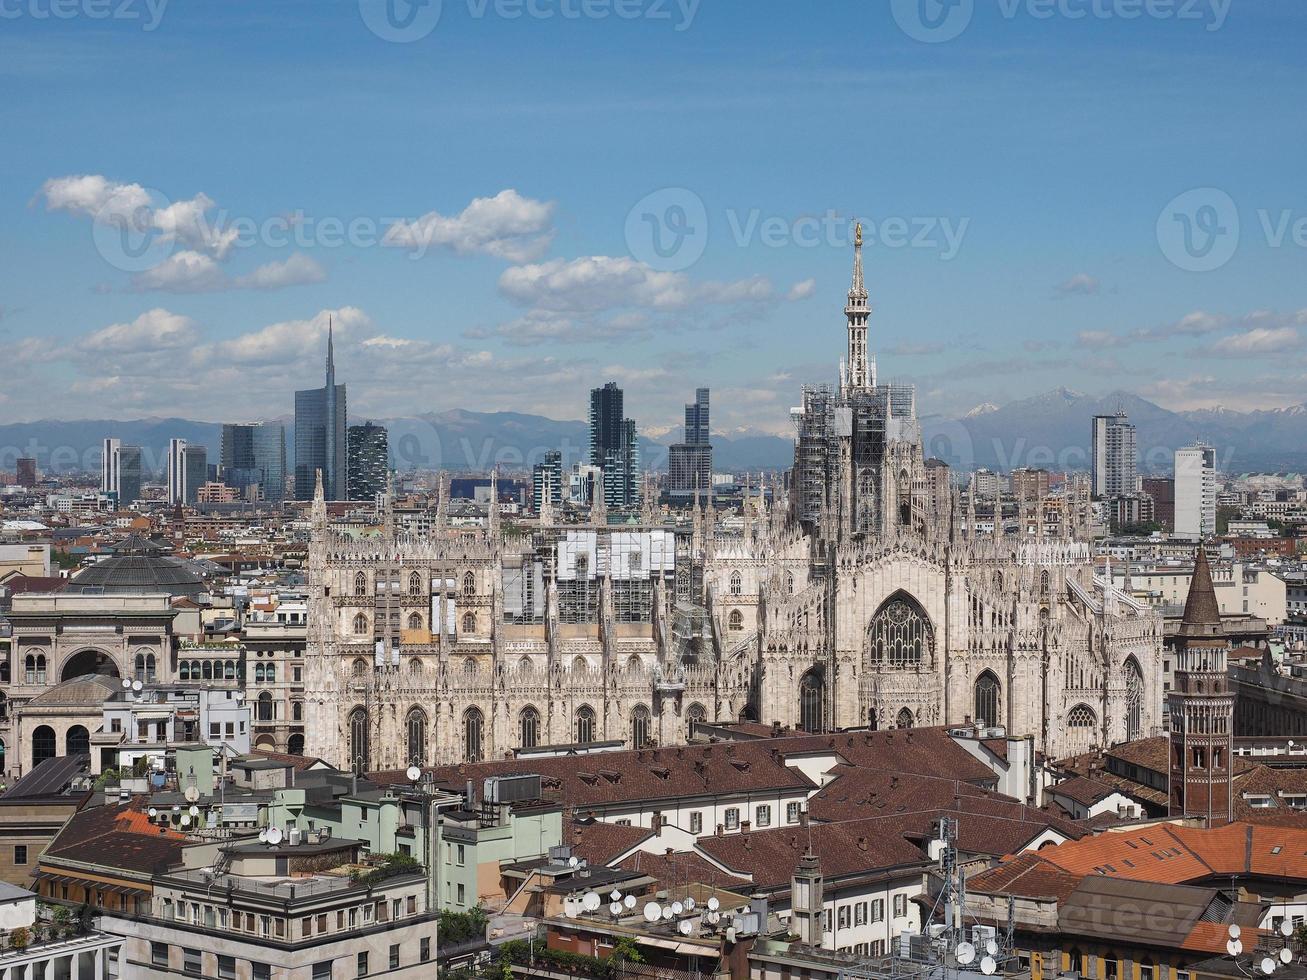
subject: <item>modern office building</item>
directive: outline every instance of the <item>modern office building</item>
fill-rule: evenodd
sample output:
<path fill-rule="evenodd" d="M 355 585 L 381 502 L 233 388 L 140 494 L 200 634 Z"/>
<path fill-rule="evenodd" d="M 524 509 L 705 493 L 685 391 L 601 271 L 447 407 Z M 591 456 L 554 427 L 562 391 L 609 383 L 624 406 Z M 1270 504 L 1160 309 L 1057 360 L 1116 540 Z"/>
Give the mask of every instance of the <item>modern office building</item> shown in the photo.
<path fill-rule="evenodd" d="M 1137 465 L 1138 457 L 1136 431 L 1122 410 L 1113 415 L 1094 416 L 1092 423 L 1091 455 L 1092 469 L 1092 493 L 1094 497 L 1105 498 L 1138 492 Z"/>
<path fill-rule="evenodd" d="M 590 424 L 590 464 L 602 468 L 605 503 L 610 508 L 630 508 L 638 506 L 640 499 L 641 464 L 635 422 L 625 417 L 623 392 L 614 381 L 591 391 Z"/>
<path fill-rule="evenodd" d="M 207 450 L 203 445 L 189 445 L 185 439 L 174 438 L 169 440 L 167 463 L 167 502 L 171 504 L 196 502 L 199 488 L 207 481 Z"/>
<path fill-rule="evenodd" d="M 313 498 L 317 472 L 321 471 L 326 499 L 337 500 L 348 499 L 347 476 L 347 425 L 346 386 L 335 382 L 333 330 L 329 324 L 325 384 L 322 388 L 297 391 L 295 395 L 295 499 L 306 500 Z"/>
<path fill-rule="evenodd" d="M 220 471 L 223 482 L 228 486 L 238 490 L 243 498 L 279 502 L 285 498 L 286 470 L 285 429 L 279 424 L 258 422 L 239 424 L 225 424 L 222 429 L 220 459 Z"/>
<path fill-rule="evenodd" d="M 1143 492 L 1153 500 L 1154 519 L 1166 531 L 1173 531 L 1175 524 L 1175 482 L 1173 478 L 1155 477 L 1147 477 L 1142 480 Z"/>
<path fill-rule="evenodd" d="M 116 481 L 115 494 L 119 506 L 127 505 L 141 498 L 142 476 L 142 451 L 140 447 L 118 445 L 114 452 L 113 470 Z"/>
<path fill-rule="evenodd" d="M 116 498 L 118 491 L 118 450 L 122 442 L 116 438 L 109 437 L 102 440 L 100 492 Z"/>
<path fill-rule="evenodd" d="M 36 458 L 19 457 L 16 462 L 16 482 L 18 486 L 30 489 L 35 487 L 37 480 Z"/>
<path fill-rule="evenodd" d="M 698 388 L 694 402 L 685 405 L 685 420 L 683 442 L 669 447 L 669 468 L 668 489 L 669 497 L 673 502 L 682 503 L 692 500 L 697 492 L 707 496 L 712 480 L 712 450 L 710 438 L 709 388 Z"/>
<path fill-rule="evenodd" d="M 533 465 L 532 494 L 532 507 L 537 514 L 541 513 L 546 498 L 552 507 L 560 507 L 562 500 L 562 453 L 556 450 L 545 452 L 542 462 Z"/>
<path fill-rule="evenodd" d="M 349 499 L 359 501 L 373 501 L 387 489 L 387 475 L 389 467 L 388 433 L 385 427 L 368 422 L 362 425 L 351 426 L 348 430 L 348 444 L 347 487 Z"/>
<path fill-rule="evenodd" d="M 1215 449 L 1204 444 L 1177 449 L 1174 456 L 1174 531 L 1178 535 L 1194 538 L 1203 538 L 1216 534 L 1216 488 Z"/>

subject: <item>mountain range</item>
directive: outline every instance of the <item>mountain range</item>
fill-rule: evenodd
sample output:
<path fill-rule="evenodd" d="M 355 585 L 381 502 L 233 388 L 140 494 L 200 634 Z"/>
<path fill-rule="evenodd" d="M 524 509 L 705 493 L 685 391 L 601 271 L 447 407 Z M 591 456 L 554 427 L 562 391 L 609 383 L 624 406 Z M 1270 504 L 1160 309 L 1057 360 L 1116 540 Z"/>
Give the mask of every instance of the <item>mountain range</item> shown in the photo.
<path fill-rule="evenodd" d="M 1307 471 L 1307 405 L 1253 412 L 1219 409 L 1172 412 L 1127 391 L 1099 397 L 1060 389 L 1000 406 L 986 403 L 957 418 L 937 416 L 922 419 L 926 452 L 964 471 L 981 466 L 1006 471 L 1018 466 L 1041 466 L 1059 470 L 1088 468 L 1091 416 L 1124 411 L 1137 428 L 1141 473 L 1170 473 L 1173 449 L 1201 440 L 1217 448 L 1218 467 L 1226 472 Z M 496 463 L 506 470 L 528 468 L 550 450 L 562 450 L 566 466 L 584 457 L 588 441 L 588 424 L 514 412 L 484 413 L 459 409 L 377 421 L 389 429 L 392 454 L 398 467 L 483 472 Z M 17 456 L 36 455 L 42 472 L 98 471 L 101 440 L 108 435 L 142 447 L 145 471 L 162 473 L 169 439 L 177 436 L 208 447 L 210 462 L 217 462 L 221 425 L 177 418 L 151 418 L 137 420 L 48 420 L 0 425 L 0 469 L 12 469 Z M 713 435 L 715 469 L 727 472 L 784 468 L 792 462 L 792 440 L 773 435 L 747 431 Z M 679 440 L 679 428 L 654 438 L 641 436 L 641 449 L 646 468 L 665 470 L 668 446 Z M 288 461 L 293 454 L 293 431 L 288 419 L 286 424 Z"/>

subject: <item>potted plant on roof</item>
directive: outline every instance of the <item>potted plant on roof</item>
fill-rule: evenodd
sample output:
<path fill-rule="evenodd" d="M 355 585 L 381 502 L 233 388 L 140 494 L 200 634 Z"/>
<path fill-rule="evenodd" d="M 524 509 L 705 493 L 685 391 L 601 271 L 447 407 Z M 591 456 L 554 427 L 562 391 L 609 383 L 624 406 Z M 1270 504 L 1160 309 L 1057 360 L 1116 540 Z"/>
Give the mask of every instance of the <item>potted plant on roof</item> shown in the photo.
<path fill-rule="evenodd" d="M 9 933 L 9 940 L 10 946 L 15 950 L 21 951 L 27 948 L 31 940 L 28 929 L 20 926 Z"/>

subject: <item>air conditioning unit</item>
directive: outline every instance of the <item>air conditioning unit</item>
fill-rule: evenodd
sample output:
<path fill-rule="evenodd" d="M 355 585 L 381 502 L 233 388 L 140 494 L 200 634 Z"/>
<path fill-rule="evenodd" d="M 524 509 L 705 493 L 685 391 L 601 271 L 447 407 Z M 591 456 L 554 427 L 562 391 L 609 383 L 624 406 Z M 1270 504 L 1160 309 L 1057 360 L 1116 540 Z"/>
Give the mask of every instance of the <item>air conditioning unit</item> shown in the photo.
<path fill-rule="evenodd" d="M 300 828 L 293 827 L 289 830 L 288 837 L 288 842 L 290 846 L 296 846 L 300 845 L 302 836 Z"/>

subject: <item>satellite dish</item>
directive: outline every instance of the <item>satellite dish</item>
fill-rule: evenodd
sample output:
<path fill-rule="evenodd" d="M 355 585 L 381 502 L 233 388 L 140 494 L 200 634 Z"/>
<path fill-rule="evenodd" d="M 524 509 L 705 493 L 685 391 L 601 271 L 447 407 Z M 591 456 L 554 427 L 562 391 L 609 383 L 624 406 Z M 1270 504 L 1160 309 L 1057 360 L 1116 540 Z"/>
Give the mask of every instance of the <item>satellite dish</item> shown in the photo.
<path fill-rule="evenodd" d="M 193 804 L 189 809 L 189 815 L 193 817 L 198 816 L 200 811 L 198 807 Z"/>
<path fill-rule="evenodd" d="M 720 922 L 721 916 L 720 912 L 714 911 L 710 911 L 708 915 L 709 922 L 714 925 L 718 924 Z"/>
<path fill-rule="evenodd" d="M 692 897 L 687 897 L 684 901 L 684 908 L 686 912 L 691 912 L 696 908 L 696 903 Z"/>
<path fill-rule="evenodd" d="M 1228 928 L 1228 934 L 1230 939 L 1239 939 L 1241 935 L 1241 929 L 1239 925 L 1235 924 L 1231 924 Z"/>
<path fill-rule="evenodd" d="M 975 948 L 971 943 L 963 941 L 957 946 L 956 956 L 957 962 L 962 965 L 970 965 L 975 959 Z"/>
<path fill-rule="evenodd" d="M 985 956 L 981 961 L 981 972 L 987 976 L 993 975 L 996 971 L 997 965 L 993 957 Z"/>
<path fill-rule="evenodd" d="M 627 895 L 623 901 L 625 908 L 629 910 L 634 909 L 637 901 L 634 895 Z"/>
<path fill-rule="evenodd" d="M 281 842 L 283 836 L 281 830 L 276 827 L 270 827 L 267 832 L 267 842 L 275 846 Z"/>
<path fill-rule="evenodd" d="M 1226 944 L 1227 952 L 1232 958 L 1241 955 L 1243 948 L 1242 941 L 1235 939 L 1229 939 Z"/>
<path fill-rule="evenodd" d="M 121 682 L 121 685 L 124 690 L 132 688 L 132 679 L 124 677 Z"/>
<path fill-rule="evenodd" d="M 267 835 L 268 833 L 266 829 L 260 831 L 258 835 L 258 839 L 260 843 L 267 843 L 268 837 Z"/>
<path fill-rule="evenodd" d="M 720 902 L 715 896 L 711 896 L 708 901 L 707 906 L 710 911 L 716 912 L 720 907 Z"/>
<path fill-rule="evenodd" d="M 574 868 L 578 866 L 579 862 L 578 858 L 574 856 L 569 858 L 569 866 Z"/>
<path fill-rule="evenodd" d="M 185 790 L 184 796 L 187 801 L 193 803 L 199 799 L 200 795 L 199 791 L 197 787 L 191 786 Z"/>
<path fill-rule="evenodd" d="M 611 902 L 619 902 L 622 897 L 620 891 L 616 889 L 614 889 L 609 896 Z"/>
<path fill-rule="evenodd" d="M 992 939 L 986 941 L 985 951 L 990 956 L 995 956 L 998 951 L 998 947 L 996 941 Z"/>
<path fill-rule="evenodd" d="M 674 901 L 671 906 L 672 911 L 674 916 L 680 916 L 684 910 L 683 904 L 679 901 Z"/>
<path fill-rule="evenodd" d="M 587 892 L 583 898 L 583 906 L 586 911 L 592 912 L 598 910 L 601 903 L 601 899 L 597 892 Z"/>
<path fill-rule="evenodd" d="M 183 814 L 181 817 L 180 822 L 182 826 L 187 826 L 191 823 L 191 818 L 189 814 Z"/>
<path fill-rule="evenodd" d="M 421 775 L 421 769 L 415 765 L 410 765 L 406 771 L 406 776 L 410 782 L 419 782 Z"/>
<path fill-rule="evenodd" d="M 1276 960 L 1269 956 L 1265 956 L 1260 963 L 1260 969 L 1264 974 L 1269 975 L 1273 973 L 1276 967 Z"/>
<path fill-rule="evenodd" d="M 132 690 L 136 692 L 140 692 L 143 688 L 143 682 L 139 680 L 136 680 L 131 683 Z"/>
<path fill-rule="evenodd" d="M 153 806 L 148 809 L 148 814 L 152 819 L 158 815 L 158 810 Z"/>
<path fill-rule="evenodd" d="M 674 917 L 670 906 L 662 908 L 662 919 L 666 920 L 670 920 Z"/>
<path fill-rule="evenodd" d="M 643 915 L 646 921 L 650 923 L 654 923 L 660 919 L 662 911 L 660 905 L 656 902 L 650 902 L 645 904 L 643 911 Z"/>
<path fill-rule="evenodd" d="M 623 910 L 622 902 L 614 901 L 609 904 L 610 914 L 615 917 L 619 917 Z"/>
<path fill-rule="evenodd" d="M 1279 931 L 1281 935 L 1287 938 L 1291 935 L 1293 930 L 1291 922 L 1287 917 L 1280 922 Z"/>
<path fill-rule="evenodd" d="M 692 921 L 685 919 L 678 924 L 678 929 L 682 935 L 689 936 L 693 929 Z"/>
<path fill-rule="evenodd" d="M 1286 947 L 1280 950 L 1279 957 L 1283 964 L 1288 965 L 1293 961 L 1293 953 L 1291 949 Z"/>

